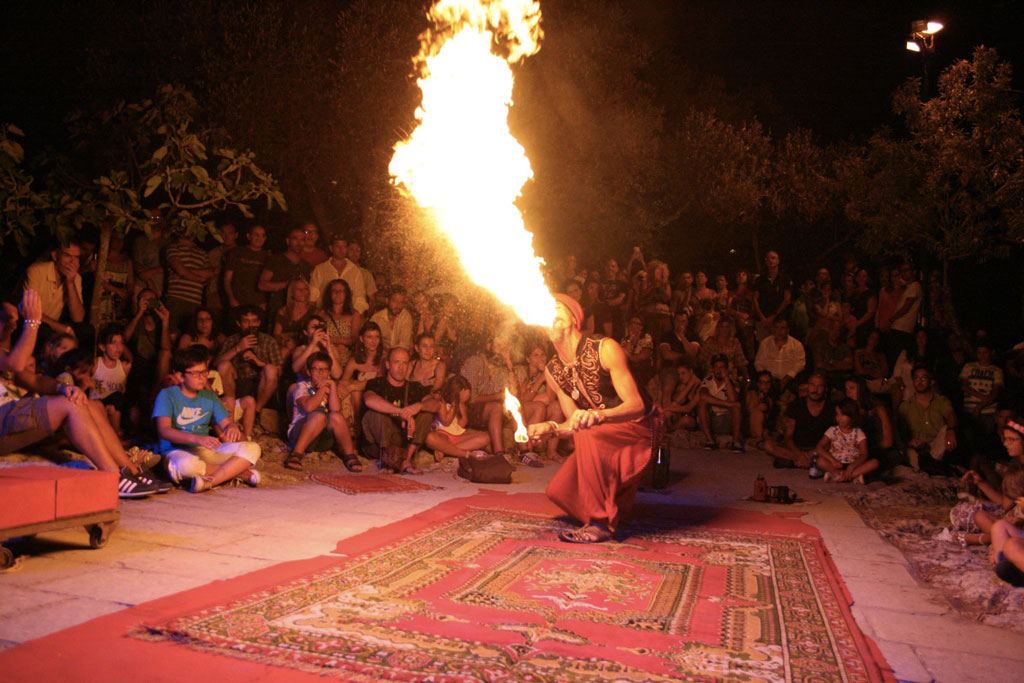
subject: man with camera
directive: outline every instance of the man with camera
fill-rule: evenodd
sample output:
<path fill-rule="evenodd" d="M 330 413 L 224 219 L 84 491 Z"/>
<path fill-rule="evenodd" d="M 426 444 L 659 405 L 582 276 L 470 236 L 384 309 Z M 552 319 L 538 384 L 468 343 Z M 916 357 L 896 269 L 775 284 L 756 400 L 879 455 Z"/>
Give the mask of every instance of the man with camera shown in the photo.
<path fill-rule="evenodd" d="M 252 428 L 251 424 L 274 395 L 280 376 L 281 357 L 278 345 L 273 337 L 260 331 L 261 323 L 261 311 L 254 306 L 246 305 L 237 308 L 236 319 L 239 332 L 226 339 L 221 353 L 216 360 L 216 367 L 221 376 L 224 387 L 223 401 L 230 415 L 234 413 L 235 402 L 250 398 L 254 403 L 253 418 L 243 418 L 243 431 L 246 438 L 251 437 Z"/>

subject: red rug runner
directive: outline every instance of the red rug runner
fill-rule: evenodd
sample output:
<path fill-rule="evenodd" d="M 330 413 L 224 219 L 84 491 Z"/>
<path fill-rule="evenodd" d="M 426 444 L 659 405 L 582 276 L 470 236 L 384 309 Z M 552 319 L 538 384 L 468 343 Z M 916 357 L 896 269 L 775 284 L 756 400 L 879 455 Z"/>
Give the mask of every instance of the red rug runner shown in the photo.
<path fill-rule="evenodd" d="M 351 474 L 344 471 L 326 472 L 311 474 L 310 479 L 317 483 L 325 485 L 347 494 L 372 493 L 390 493 L 413 492 L 439 489 L 440 487 L 431 485 L 403 476 L 392 474 Z"/>
<path fill-rule="evenodd" d="M 585 546 L 560 544 L 556 533 L 565 526 L 543 495 L 484 493 L 447 502 L 412 517 L 338 543 L 338 555 L 282 564 L 125 610 L 0 653 L 0 672 L 13 680 L 121 680 L 169 681 L 195 677 L 219 682 L 262 680 L 322 680 L 323 673 L 343 680 L 748 681 L 842 680 L 851 682 L 893 680 L 878 650 L 859 630 L 849 610 L 849 599 L 816 531 L 789 514 L 664 506 L 642 508 L 631 536 L 620 543 Z"/>

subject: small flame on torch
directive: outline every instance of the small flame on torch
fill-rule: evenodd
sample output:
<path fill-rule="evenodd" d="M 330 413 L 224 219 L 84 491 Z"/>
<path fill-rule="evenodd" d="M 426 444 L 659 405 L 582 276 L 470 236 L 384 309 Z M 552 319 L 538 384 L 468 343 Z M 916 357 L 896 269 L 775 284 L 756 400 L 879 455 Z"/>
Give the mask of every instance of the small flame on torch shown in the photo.
<path fill-rule="evenodd" d="M 510 412 L 516 424 L 514 439 L 517 443 L 527 443 L 529 439 L 526 427 L 521 412 L 521 402 L 505 387 L 504 407 L 506 411 Z"/>

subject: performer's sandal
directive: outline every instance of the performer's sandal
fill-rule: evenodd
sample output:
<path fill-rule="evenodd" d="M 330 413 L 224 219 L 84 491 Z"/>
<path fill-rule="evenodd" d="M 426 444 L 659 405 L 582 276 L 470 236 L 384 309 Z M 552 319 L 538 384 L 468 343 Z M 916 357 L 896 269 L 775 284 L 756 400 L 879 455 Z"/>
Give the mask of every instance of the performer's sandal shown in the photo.
<path fill-rule="evenodd" d="M 302 461 L 304 457 L 304 454 L 292 451 L 284 460 L 283 463 L 284 468 L 288 469 L 301 471 L 303 468 Z"/>
<path fill-rule="evenodd" d="M 345 466 L 350 472 L 357 473 L 363 471 L 363 466 L 357 454 L 353 453 L 346 454 L 341 454 L 342 461 Z"/>
<path fill-rule="evenodd" d="M 564 530 L 559 533 L 560 540 L 571 543 L 592 544 L 605 542 L 612 539 L 612 534 L 608 531 L 599 527 L 587 525 L 576 529 L 570 529 Z"/>

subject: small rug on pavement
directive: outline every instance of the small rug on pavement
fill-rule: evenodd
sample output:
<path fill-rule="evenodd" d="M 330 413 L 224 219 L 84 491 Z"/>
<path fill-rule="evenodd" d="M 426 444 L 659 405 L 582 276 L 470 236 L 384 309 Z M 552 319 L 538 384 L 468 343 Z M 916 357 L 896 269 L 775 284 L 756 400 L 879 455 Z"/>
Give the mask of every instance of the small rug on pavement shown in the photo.
<path fill-rule="evenodd" d="M 988 559 L 988 546 L 973 546 L 961 547 L 960 543 L 936 538 L 950 523 L 949 512 L 958 501 L 956 481 L 949 478 L 931 477 L 902 468 L 899 482 L 879 488 L 862 489 L 845 497 L 867 524 L 904 554 L 915 577 L 938 590 L 953 607 L 970 619 L 995 626 L 1024 632 L 1024 589 L 1015 589 L 997 578 Z"/>
<path fill-rule="evenodd" d="M 204 652 L 349 680 L 433 680 L 667 681 L 674 680 L 773 681 L 819 680 L 872 681 L 892 679 L 877 649 L 861 634 L 849 610 L 849 599 L 816 531 L 792 516 L 735 510 L 662 506 L 648 508 L 621 543 L 569 545 L 556 540 L 567 525 L 541 494 L 485 494 L 449 501 L 425 512 L 338 544 L 343 557 L 330 566 L 162 621 L 152 620 L 131 633 L 142 640 L 185 644 Z"/>
<path fill-rule="evenodd" d="M 328 486 L 346 494 L 373 493 L 395 493 L 434 490 L 441 488 L 404 476 L 392 474 L 372 474 L 368 473 L 354 474 L 343 470 L 332 472 L 319 472 L 311 474 L 309 478 L 314 482 Z"/>

